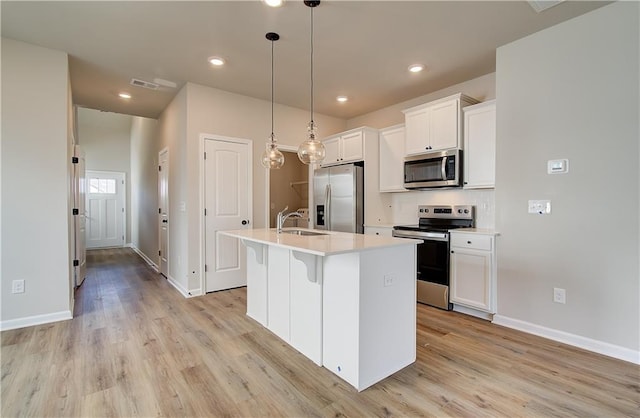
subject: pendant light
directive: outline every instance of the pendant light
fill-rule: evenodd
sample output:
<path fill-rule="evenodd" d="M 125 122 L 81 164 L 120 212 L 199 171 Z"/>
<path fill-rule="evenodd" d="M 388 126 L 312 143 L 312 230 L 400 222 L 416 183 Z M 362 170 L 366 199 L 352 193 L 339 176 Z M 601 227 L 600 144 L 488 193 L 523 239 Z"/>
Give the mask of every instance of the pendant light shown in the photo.
<path fill-rule="evenodd" d="M 310 61 L 311 73 L 311 100 L 310 113 L 311 115 L 310 122 L 308 126 L 308 139 L 299 145 L 297 154 L 301 162 L 305 164 L 310 164 L 319 163 L 323 161 L 325 157 L 325 146 L 317 139 L 316 126 L 313 117 L 313 103 L 314 101 L 313 92 L 313 12 L 314 8 L 320 4 L 320 0 L 305 0 L 303 3 L 311 9 L 311 57 Z"/>
<path fill-rule="evenodd" d="M 265 36 L 267 40 L 271 41 L 271 133 L 261 160 L 264 167 L 270 169 L 279 169 L 285 164 L 284 155 L 277 149 L 277 141 L 274 134 L 274 42 L 280 38 L 278 34 L 273 32 L 269 32 Z"/>

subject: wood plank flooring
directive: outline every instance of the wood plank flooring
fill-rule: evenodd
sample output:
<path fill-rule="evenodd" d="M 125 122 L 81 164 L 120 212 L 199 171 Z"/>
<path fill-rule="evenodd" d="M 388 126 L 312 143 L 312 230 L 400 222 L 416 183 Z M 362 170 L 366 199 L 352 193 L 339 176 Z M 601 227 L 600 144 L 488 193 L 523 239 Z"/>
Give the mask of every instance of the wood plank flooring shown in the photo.
<path fill-rule="evenodd" d="M 596 416 L 601 417 L 640 416 L 640 367 L 499 326 L 471 317 L 418 304 L 417 362 L 360 393 L 327 370 L 317 366 L 245 315 L 246 289 L 242 288 L 185 299 L 129 249 L 90 251 L 87 280 L 77 292 L 75 319 L 1 333 L 2 376 L 1 383 L 1 417 L 80 416 L 149 417 L 153 416 L 226 417 L 296 417 L 509 416 Z"/>

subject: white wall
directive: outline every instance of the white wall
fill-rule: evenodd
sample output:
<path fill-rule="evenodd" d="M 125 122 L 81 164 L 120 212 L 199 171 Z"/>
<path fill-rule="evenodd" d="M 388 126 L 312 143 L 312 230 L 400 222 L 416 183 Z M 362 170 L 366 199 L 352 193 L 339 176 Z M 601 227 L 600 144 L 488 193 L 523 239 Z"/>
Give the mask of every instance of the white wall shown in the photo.
<path fill-rule="evenodd" d="M 131 126 L 131 178 L 131 244 L 157 265 L 159 243 L 158 242 L 158 164 L 157 121 L 153 119 L 133 116 Z"/>
<path fill-rule="evenodd" d="M 639 221 L 639 7 L 637 2 L 617 2 L 499 48 L 497 52 L 497 168 L 496 189 L 497 227 L 502 234 L 498 241 L 498 312 L 500 321 L 538 331 L 549 329 L 569 334 L 569 338 L 596 349 L 614 351 L 620 348 L 637 361 L 640 348 Z M 553 212 L 548 216 L 527 214 L 527 199 L 551 199 Z M 570 172 L 564 175 L 546 175 L 547 159 L 569 158 Z M 557 304 L 552 301 L 553 287 L 566 288 L 567 304 Z"/>
<path fill-rule="evenodd" d="M 131 136 L 132 116 L 79 107 L 77 111 L 77 122 L 78 136 L 77 141 L 85 153 L 86 170 L 124 172 L 126 180 L 126 203 L 125 207 L 126 215 L 126 224 L 125 243 L 131 243 L 131 159 L 130 155 L 131 149 Z"/>
<path fill-rule="evenodd" d="M 70 137 L 68 122 L 68 93 L 69 89 L 68 59 L 65 53 L 2 38 L 2 154 L 1 158 L 2 228 L 1 327 L 5 329 L 71 318 L 70 288 L 71 276 L 71 257 L 69 247 Z M 12 280 L 25 280 L 25 293 L 11 294 Z"/>
<path fill-rule="evenodd" d="M 415 191 L 391 194 L 391 218 L 381 223 L 396 224 L 411 224 L 417 222 L 417 206 L 423 204 L 468 204 L 475 205 L 477 210 L 476 226 L 483 228 L 493 228 L 495 224 L 495 203 L 493 190 L 476 190 L 472 191 L 454 189 L 450 190 Z M 375 111 L 371 113 L 354 118 L 347 121 L 349 128 L 361 126 L 370 126 L 378 129 L 398 124 L 404 123 L 404 115 L 401 110 L 420 104 L 425 103 L 460 92 L 482 101 L 491 99 L 495 97 L 495 72 L 450 87 Z M 378 168 L 367 166 L 368 170 Z"/>
<path fill-rule="evenodd" d="M 253 225 L 258 228 L 265 227 L 266 171 L 258 164 L 267 138 L 271 131 L 270 102 L 239 95 L 191 83 L 186 84 L 159 119 L 159 137 L 161 145 L 170 148 L 170 274 L 175 286 L 185 292 L 198 291 L 200 287 L 200 269 L 204 262 L 200 258 L 203 226 L 201 222 L 200 201 L 200 134 L 209 134 L 253 140 Z M 296 146 L 306 138 L 310 112 L 275 104 L 275 132 L 280 144 Z M 317 114 L 314 118 L 318 124 L 320 136 L 325 136 L 345 130 L 345 121 Z M 187 209 L 183 212 L 178 211 L 182 202 Z"/>
<path fill-rule="evenodd" d="M 187 283 L 186 262 L 188 252 L 187 229 L 187 221 L 186 212 L 179 211 L 179 202 L 187 202 L 187 170 L 186 147 L 187 117 L 187 91 L 184 87 L 174 98 L 158 119 L 157 136 L 158 134 L 157 149 L 154 153 L 155 163 L 157 164 L 159 151 L 165 148 L 169 149 L 169 204 L 168 213 L 169 219 L 168 238 L 169 254 L 168 265 L 170 282 L 184 293 L 188 291 Z M 196 164 L 197 160 L 191 163 Z"/>

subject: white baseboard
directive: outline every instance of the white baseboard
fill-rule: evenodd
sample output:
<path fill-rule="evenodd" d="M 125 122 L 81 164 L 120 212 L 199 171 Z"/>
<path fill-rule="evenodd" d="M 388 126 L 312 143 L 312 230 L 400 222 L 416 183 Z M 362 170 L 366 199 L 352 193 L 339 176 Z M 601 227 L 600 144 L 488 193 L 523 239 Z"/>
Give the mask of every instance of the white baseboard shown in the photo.
<path fill-rule="evenodd" d="M 135 246 L 131 244 L 128 244 L 133 250 L 137 254 L 150 266 L 157 272 L 159 272 L 159 269 L 157 264 L 155 263 L 150 259 L 141 251 Z"/>
<path fill-rule="evenodd" d="M 168 282 L 186 298 L 190 297 L 189 293 L 186 288 L 185 288 L 178 282 L 175 279 L 169 275 L 167 278 Z"/>
<path fill-rule="evenodd" d="M 9 330 L 50 323 L 72 319 L 72 315 L 71 311 L 62 311 L 53 313 L 26 317 L 2 321 L 0 323 L 0 331 L 4 331 Z"/>
<path fill-rule="evenodd" d="M 192 298 L 190 297 L 195 297 L 203 295 L 202 289 L 200 288 L 196 288 L 198 289 L 192 289 L 192 290 L 188 292 L 188 296 L 186 297 Z"/>
<path fill-rule="evenodd" d="M 453 303 L 453 311 L 459 312 L 468 315 L 476 317 L 485 320 L 492 321 L 493 315 L 489 313 L 464 306 Z"/>
<path fill-rule="evenodd" d="M 640 351 L 638 351 L 577 335 L 549 328 L 517 319 L 511 318 L 496 314 L 493 318 L 493 323 L 539 336 L 597 353 L 636 364 L 640 364 Z"/>

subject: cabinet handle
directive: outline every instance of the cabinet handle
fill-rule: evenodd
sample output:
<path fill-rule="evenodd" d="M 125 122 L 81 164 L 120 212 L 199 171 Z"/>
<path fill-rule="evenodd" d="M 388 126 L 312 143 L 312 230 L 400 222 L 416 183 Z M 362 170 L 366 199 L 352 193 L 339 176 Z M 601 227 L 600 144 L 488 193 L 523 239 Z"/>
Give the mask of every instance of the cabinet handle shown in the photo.
<path fill-rule="evenodd" d="M 472 244 L 472 242 L 471 241 L 467 241 L 467 244 Z"/>
<path fill-rule="evenodd" d="M 452 249 L 451 251 L 452 255 L 454 252 Z"/>

